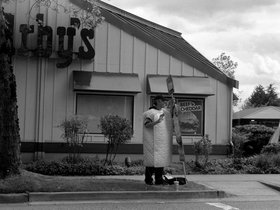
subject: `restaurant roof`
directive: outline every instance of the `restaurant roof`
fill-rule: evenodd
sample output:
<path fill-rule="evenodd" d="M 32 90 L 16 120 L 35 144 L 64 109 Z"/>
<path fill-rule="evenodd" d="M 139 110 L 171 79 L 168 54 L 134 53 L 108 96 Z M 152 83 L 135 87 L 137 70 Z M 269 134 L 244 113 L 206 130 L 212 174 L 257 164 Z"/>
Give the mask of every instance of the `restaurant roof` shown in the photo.
<path fill-rule="evenodd" d="M 264 107 L 260 107 L 248 109 L 242 110 L 234 113 L 233 115 L 233 119 L 280 119 L 280 107 L 270 106 L 266 106 Z"/>
<path fill-rule="evenodd" d="M 184 39 L 181 35 L 181 33 L 171 29 L 152 22 L 113 6 L 102 1 L 98 1 L 99 5 L 101 9 L 102 16 L 105 17 L 105 21 L 113 25 L 147 43 L 179 60 L 184 62 L 202 72 L 220 81 L 233 87 L 238 88 L 240 83 L 238 81 L 228 77 L 212 63 L 200 53 Z M 69 0 L 81 8 L 88 9 L 91 5 L 84 0 Z"/>

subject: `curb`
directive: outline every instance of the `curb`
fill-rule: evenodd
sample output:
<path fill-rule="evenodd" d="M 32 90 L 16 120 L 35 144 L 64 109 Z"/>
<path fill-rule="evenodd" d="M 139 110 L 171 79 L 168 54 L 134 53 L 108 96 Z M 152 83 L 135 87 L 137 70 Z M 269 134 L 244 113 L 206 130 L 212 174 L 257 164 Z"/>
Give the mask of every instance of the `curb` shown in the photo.
<path fill-rule="evenodd" d="M 0 203 L 24 203 L 29 201 L 29 197 L 27 193 L 20 193 L 18 194 L 0 194 Z"/>
<path fill-rule="evenodd" d="M 268 182 L 259 181 L 260 183 L 266 186 L 271 188 L 280 192 L 280 185 Z"/>
<path fill-rule="evenodd" d="M 224 191 L 216 190 L 203 190 L 201 191 L 119 191 L 87 192 L 40 192 L 17 194 L 0 194 L 0 203 L 18 203 L 31 202 L 54 201 L 85 201 L 108 200 L 122 200 L 133 199 L 137 200 L 144 199 L 185 199 L 208 198 L 222 198 L 226 197 L 226 193 Z"/>

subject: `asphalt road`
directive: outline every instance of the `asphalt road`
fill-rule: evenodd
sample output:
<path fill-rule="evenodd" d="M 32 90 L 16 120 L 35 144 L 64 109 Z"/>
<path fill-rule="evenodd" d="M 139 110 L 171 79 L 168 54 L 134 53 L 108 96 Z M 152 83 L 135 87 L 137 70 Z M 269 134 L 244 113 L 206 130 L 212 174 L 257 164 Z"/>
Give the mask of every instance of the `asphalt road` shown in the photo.
<path fill-rule="evenodd" d="M 0 205 L 0 210 L 113 210 L 111 209 L 118 210 L 177 210 L 175 209 L 182 210 L 280 210 L 280 197 L 279 199 L 269 200 L 256 200 L 254 199 L 247 201 L 243 199 L 242 200 L 234 199 L 236 200 L 226 199 L 213 199 L 191 200 L 193 201 L 185 200 L 178 200 L 174 201 L 166 200 L 161 200 L 121 201 L 79 202 L 69 202 L 65 203 L 61 202 L 54 203 L 54 202 L 39 203 L 21 204 L 5 204 Z"/>

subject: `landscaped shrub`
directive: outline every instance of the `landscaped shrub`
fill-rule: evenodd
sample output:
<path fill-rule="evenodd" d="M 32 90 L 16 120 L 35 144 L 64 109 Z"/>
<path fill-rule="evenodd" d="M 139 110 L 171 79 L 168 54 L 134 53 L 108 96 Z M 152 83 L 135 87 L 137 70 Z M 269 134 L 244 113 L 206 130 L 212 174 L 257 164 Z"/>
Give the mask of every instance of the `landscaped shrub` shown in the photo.
<path fill-rule="evenodd" d="M 86 120 L 82 119 L 78 116 L 74 116 L 67 119 L 65 119 L 58 127 L 62 129 L 63 131 L 62 137 L 66 142 L 69 147 L 68 160 L 69 161 L 73 163 L 77 163 L 79 162 L 81 158 L 80 153 L 82 146 L 83 148 L 84 139 L 86 135 L 87 131 L 87 124 Z"/>
<path fill-rule="evenodd" d="M 98 161 L 96 160 L 93 161 L 89 160 L 84 160 L 74 164 L 73 163 L 69 163 L 65 161 L 46 161 L 40 160 L 24 165 L 24 169 L 29 171 L 46 175 L 52 175 L 73 176 L 77 176 L 100 175 L 139 175 L 144 173 L 144 165 L 132 166 L 128 168 L 122 165 L 117 164 L 108 166 L 104 166 L 103 160 Z"/>
<path fill-rule="evenodd" d="M 252 156 L 250 155 L 260 154 L 261 151 L 264 146 L 268 144 L 270 138 L 273 134 L 274 133 L 274 129 L 263 125 L 243 125 L 239 126 L 235 126 L 235 131 L 241 135 L 246 135 L 248 139 L 244 142 L 242 147 L 244 152 L 243 154 L 246 156 Z"/>
<path fill-rule="evenodd" d="M 208 162 L 209 156 L 212 151 L 212 147 L 211 140 L 210 140 L 208 135 L 206 133 L 206 135 L 202 137 L 202 139 L 197 142 L 194 142 L 194 148 L 195 158 L 195 162 L 196 166 L 200 168 L 201 167 L 205 167 Z M 200 162 L 200 156 L 203 156 L 204 158 L 204 162 L 202 165 Z"/>
<path fill-rule="evenodd" d="M 244 144 L 247 140 L 248 138 L 248 134 L 239 132 L 239 130 L 234 128 L 232 130 L 232 135 L 233 149 L 232 153 L 234 158 L 240 158 L 244 156 L 244 147 L 243 149 Z"/>
<path fill-rule="evenodd" d="M 256 160 L 256 162 L 255 166 L 259 168 L 259 169 L 265 173 L 267 171 L 269 171 L 267 170 L 271 167 L 270 156 L 264 155 L 259 155 Z"/>
<path fill-rule="evenodd" d="M 272 156 L 271 160 L 272 159 L 273 166 L 275 167 L 279 167 L 280 170 L 280 153 L 277 154 L 273 155 Z"/>
<path fill-rule="evenodd" d="M 108 139 L 107 143 L 106 158 L 104 164 L 109 163 L 107 164 L 111 165 L 115 158 L 118 150 L 119 145 L 124 144 L 124 143 L 132 138 L 133 132 L 131 124 L 128 120 L 117 115 L 110 115 L 110 114 L 105 116 L 100 119 L 100 123 L 101 133 Z"/>
<path fill-rule="evenodd" d="M 280 153 L 280 143 L 272 143 L 274 144 L 269 144 L 263 147 L 263 150 L 262 148 L 261 153 L 272 154 L 270 153 L 275 154 L 276 154 Z"/>
<path fill-rule="evenodd" d="M 89 161 L 85 161 L 77 163 L 74 164 L 60 161 L 44 161 L 40 160 L 42 161 L 37 161 L 24 165 L 24 167 L 26 170 L 46 175 L 58 175 L 69 176 L 74 175 L 72 176 L 80 175 L 78 176 L 90 175 L 94 175 L 99 173 L 100 169 L 100 165 L 95 165 L 91 162 Z"/>
<path fill-rule="evenodd" d="M 66 161 L 37 161 L 24 165 L 24 169 L 37 173 L 48 175 L 74 176 L 113 175 L 143 175 L 145 170 L 142 159 L 134 162 L 136 163 L 127 168 L 123 163 L 114 162 L 113 165 L 103 165 L 104 160 L 95 159 L 91 160 L 86 159 L 76 164 L 67 163 Z M 186 170 L 187 174 L 280 174 L 280 154 L 262 154 L 243 158 L 230 158 L 213 160 L 209 160 L 205 167 L 197 167 L 196 163 L 192 160 L 185 163 Z M 181 175 L 184 173 L 181 162 L 177 163 L 173 163 L 170 167 L 165 167 L 165 173 L 177 175 Z"/>

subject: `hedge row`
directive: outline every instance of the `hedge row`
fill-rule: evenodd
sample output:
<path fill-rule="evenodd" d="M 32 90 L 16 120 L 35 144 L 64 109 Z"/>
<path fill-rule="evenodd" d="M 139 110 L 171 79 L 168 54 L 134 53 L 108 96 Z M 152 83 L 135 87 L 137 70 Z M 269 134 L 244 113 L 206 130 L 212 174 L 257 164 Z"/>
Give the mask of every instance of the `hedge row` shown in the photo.
<path fill-rule="evenodd" d="M 190 174 L 280 174 L 280 154 L 275 154 L 271 153 L 269 154 L 265 153 L 263 154 L 254 156 L 246 158 L 232 158 L 213 160 L 209 161 L 204 167 L 197 167 L 194 161 L 190 161 L 185 164 L 187 173 Z M 145 168 L 140 160 L 140 164 L 135 164 L 130 167 L 127 167 L 122 164 L 115 164 L 111 166 L 104 166 L 102 162 L 92 161 L 85 161 L 78 163 L 74 164 L 63 162 L 57 162 L 53 161 L 49 162 L 45 161 L 38 161 L 25 165 L 24 164 L 24 169 L 37 173 L 48 175 L 76 176 L 103 175 L 140 175 L 144 174 Z M 166 167 L 165 169 L 166 173 L 175 174 L 183 174 L 182 166 L 181 162 L 176 165 L 174 163 L 172 167 Z"/>

